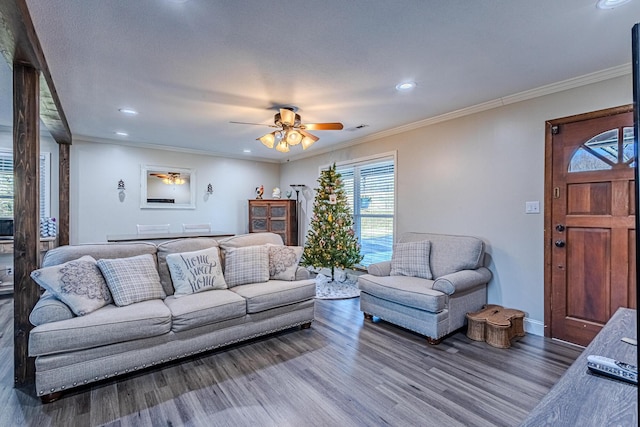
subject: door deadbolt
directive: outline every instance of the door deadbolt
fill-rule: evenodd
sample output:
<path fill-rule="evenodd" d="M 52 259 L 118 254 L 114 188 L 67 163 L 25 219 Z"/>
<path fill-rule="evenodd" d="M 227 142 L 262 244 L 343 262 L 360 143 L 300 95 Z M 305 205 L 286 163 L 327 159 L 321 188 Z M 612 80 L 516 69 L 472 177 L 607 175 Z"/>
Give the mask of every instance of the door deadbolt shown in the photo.
<path fill-rule="evenodd" d="M 565 226 L 561 224 L 559 224 L 556 226 L 556 230 L 559 232 L 564 232 L 565 230 Z"/>

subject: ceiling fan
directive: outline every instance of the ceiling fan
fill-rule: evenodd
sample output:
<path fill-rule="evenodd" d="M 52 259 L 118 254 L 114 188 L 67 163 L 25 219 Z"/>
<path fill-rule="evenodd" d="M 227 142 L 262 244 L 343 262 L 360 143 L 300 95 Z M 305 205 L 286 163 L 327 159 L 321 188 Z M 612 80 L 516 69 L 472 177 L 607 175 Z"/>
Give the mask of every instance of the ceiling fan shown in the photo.
<path fill-rule="evenodd" d="M 276 150 L 284 153 L 289 151 L 289 146 L 301 144 L 304 151 L 320 138 L 306 131 L 309 130 L 339 130 L 343 129 L 343 124 L 338 122 L 326 123 L 314 123 L 302 124 L 300 115 L 296 113 L 297 107 L 283 107 L 274 115 L 274 125 L 231 121 L 230 123 L 266 126 L 278 129 L 257 139 L 269 148 L 273 148 L 275 143 Z"/>

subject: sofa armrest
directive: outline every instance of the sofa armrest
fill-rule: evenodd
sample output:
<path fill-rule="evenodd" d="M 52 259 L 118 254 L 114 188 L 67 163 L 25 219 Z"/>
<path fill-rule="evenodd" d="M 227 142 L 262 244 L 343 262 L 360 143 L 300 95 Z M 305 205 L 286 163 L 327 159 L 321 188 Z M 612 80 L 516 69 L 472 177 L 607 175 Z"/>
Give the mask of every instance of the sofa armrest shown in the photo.
<path fill-rule="evenodd" d="M 66 304 L 59 300 L 47 290 L 40 298 L 30 313 L 29 318 L 30 323 L 34 326 L 38 326 L 44 324 L 73 318 L 75 316 L 71 310 Z"/>
<path fill-rule="evenodd" d="M 311 278 L 311 274 L 310 274 L 309 270 L 303 267 L 298 267 L 296 271 L 295 280 L 306 280 Z"/>
<path fill-rule="evenodd" d="M 367 269 L 368 273 L 377 276 L 389 276 L 391 271 L 391 261 L 382 261 L 374 264 L 370 264 Z"/>
<path fill-rule="evenodd" d="M 463 270 L 439 277 L 433 284 L 433 289 L 440 291 L 449 295 L 460 292 L 488 283 L 492 277 L 491 272 L 485 267 L 481 267 L 475 270 Z"/>

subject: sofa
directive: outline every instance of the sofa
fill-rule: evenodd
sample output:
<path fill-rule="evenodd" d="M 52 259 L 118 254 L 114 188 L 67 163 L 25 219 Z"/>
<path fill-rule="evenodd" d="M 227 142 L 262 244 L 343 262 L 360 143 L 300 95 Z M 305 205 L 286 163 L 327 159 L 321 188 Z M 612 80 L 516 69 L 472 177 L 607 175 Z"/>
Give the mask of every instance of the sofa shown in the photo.
<path fill-rule="evenodd" d="M 271 232 L 235 236 L 218 241 L 210 238 L 184 238 L 157 244 L 143 242 L 70 245 L 48 251 L 40 269 L 32 273 L 34 280 L 46 290 L 31 312 L 30 321 L 34 326 L 29 335 L 29 355 L 35 358 L 35 392 L 45 402 L 55 400 L 68 389 L 147 368 L 271 333 L 295 327 L 308 328 L 314 319 L 315 299 L 315 283 L 306 269 L 297 266 L 303 248 L 284 246 L 280 236 Z M 110 292 L 92 285 L 104 279 Z M 200 275 L 185 275 L 189 268 Z M 94 308 L 97 300 L 102 300 L 103 307 Z M 83 298 L 80 303 L 68 298 Z M 205 259 L 203 254 L 214 254 Z"/>
<path fill-rule="evenodd" d="M 429 344 L 438 344 L 442 338 L 464 326 L 467 312 L 478 311 L 487 301 L 487 286 L 493 274 L 484 266 L 484 242 L 477 237 L 409 232 L 399 238 L 393 249 L 392 260 L 369 265 L 367 273 L 358 277 L 358 286 L 360 290 L 360 308 L 366 319 L 373 320 L 373 316 L 426 336 Z"/>

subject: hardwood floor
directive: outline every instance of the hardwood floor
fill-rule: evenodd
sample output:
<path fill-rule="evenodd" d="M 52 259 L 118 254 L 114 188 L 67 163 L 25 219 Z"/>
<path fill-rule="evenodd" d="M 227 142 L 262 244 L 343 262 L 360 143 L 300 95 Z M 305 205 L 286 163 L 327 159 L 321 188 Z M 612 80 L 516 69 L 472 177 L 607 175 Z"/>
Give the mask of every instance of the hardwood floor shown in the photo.
<path fill-rule="evenodd" d="M 3 298 L 0 303 L 0 426 L 182 426 L 457 426 L 514 426 L 521 422 L 581 352 L 581 348 L 531 335 L 516 339 L 510 349 L 497 349 L 468 339 L 463 331 L 446 338 L 439 346 L 429 346 L 423 337 L 381 321 L 364 321 L 357 299 L 335 301 L 321 300 L 317 302 L 316 319 L 309 330 L 294 329 L 187 360 L 67 393 L 61 400 L 45 405 L 28 390 L 13 389 L 13 299 Z"/>

